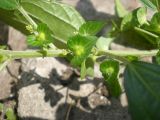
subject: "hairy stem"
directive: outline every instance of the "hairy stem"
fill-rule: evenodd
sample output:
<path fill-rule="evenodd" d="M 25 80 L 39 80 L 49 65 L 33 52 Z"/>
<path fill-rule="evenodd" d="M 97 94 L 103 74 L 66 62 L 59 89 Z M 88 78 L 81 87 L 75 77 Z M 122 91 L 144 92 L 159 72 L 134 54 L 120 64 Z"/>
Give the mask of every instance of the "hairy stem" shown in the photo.
<path fill-rule="evenodd" d="M 65 50 L 49 50 L 43 51 L 37 50 L 23 51 L 18 51 L 4 50 L 0 50 L 0 55 L 5 56 L 6 56 L 10 59 L 15 59 L 28 58 L 43 57 L 62 57 L 66 56 L 68 52 Z M 45 54 L 42 53 L 45 52 Z"/>
<path fill-rule="evenodd" d="M 98 54 L 96 55 L 104 55 L 118 60 L 126 64 L 127 64 L 130 62 L 124 57 L 129 56 L 135 56 L 140 57 L 155 56 L 157 54 L 158 50 L 146 51 L 124 51 L 112 50 L 108 50 L 106 51 L 98 51 Z"/>
<path fill-rule="evenodd" d="M 36 29 L 37 27 L 37 25 L 34 21 L 23 8 L 24 7 L 19 7 L 18 9 L 23 15 L 30 24 Z"/>
<path fill-rule="evenodd" d="M 0 50 L 0 54 L 1 56 L 5 56 L 9 59 L 16 59 L 27 58 L 44 57 L 65 57 L 68 53 L 68 51 L 64 50 L 48 50 L 44 51 L 40 50 L 36 50 L 20 51 L 3 50 Z M 97 54 L 98 56 L 103 55 L 108 56 L 115 59 L 119 60 L 125 63 L 128 63 L 128 60 L 125 58 L 123 57 L 128 56 L 136 56 L 140 57 L 155 56 L 157 54 L 158 50 L 146 51 L 124 51 L 112 50 L 109 50 L 105 51 L 97 51 Z"/>
<path fill-rule="evenodd" d="M 144 51 L 146 50 L 138 51 L 128 51 L 114 50 L 107 50 L 105 51 L 98 51 L 98 55 L 103 55 L 112 54 L 123 57 L 128 56 L 135 56 L 140 57 L 155 56 L 157 54 L 158 50 Z"/>

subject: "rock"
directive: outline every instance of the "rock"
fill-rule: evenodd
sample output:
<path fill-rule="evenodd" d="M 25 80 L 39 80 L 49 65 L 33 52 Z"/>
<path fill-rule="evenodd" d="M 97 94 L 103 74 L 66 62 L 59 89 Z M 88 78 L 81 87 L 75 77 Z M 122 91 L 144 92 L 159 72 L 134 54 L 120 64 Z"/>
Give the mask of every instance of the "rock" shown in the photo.
<path fill-rule="evenodd" d="M 15 61 L 14 61 L 10 63 L 9 63 L 7 68 L 5 69 L 0 72 L 0 84 L 1 82 L 0 87 L 0 92 L 1 90 L 0 95 L 0 100 L 3 101 L 6 99 L 10 99 L 9 98 L 14 96 L 15 92 L 14 86 L 17 81 L 17 80 L 19 73 L 19 69 L 20 63 Z"/>
<path fill-rule="evenodd" d="M 7 69 L 2 70 L 4 71 L 0 71 L 0 84 L 1 82 L 0 87 L 0 92 L 1 90 L 0 99 L 2 101 L 6 101 L 4 100 L 9 99 L 16 95 L 15 91 L 16 93 L 15 86 L 18 78 L 19 72 L 19 68 L 21 64 L 19 61 L 12 61 L 6 66 L 8 66 Z M 26 45 L 24 41 L 25 41 L 25 39 L 24 35 L 23 35 L 16 30 L 10 27 L 9 26 L 9 30 L 7 25 L 4 25 L 4 29 L 3 26 L 1 29 L 3 28 L 3 36 L 0 36 L 0 41 L 1 41 L 0 44 L 4 44 L 6 45 L 8 44 L 11 49 L 16 50 L 20 50 L 25 49 Z M 2 38 L 4 40 L 1 40 Z M 8 35 L 9 33 L 9 37 Z"/>
<path fill-rule="evenodd" d="M 22 60 L 21 76 L 19 84 L 18 101 L 18 116 L 23 120 L 37 119 L 38 118 L 50 120 L 64 120 L 67 116 L 69 110 L 69 117 L 68 115 L 69 120 L 83 120 L 87 118 L 87 120 L 94 120 L 92 119 L 99 120 L 97 119 L 104 120 L 110 114 L 109 118 L 113 117 L 111 113 L 107 114 L 100 106 L 104 106 L 102 108 L 108 109 L 107 106 L 113 103 L 106 97 L 108 93 L 105 87 L 101 88 L 102 83 L 102 79 L 92 79 L 80 80 L 74 72 L 69 79 L 72 79 L 70 83 L 64 86 L 61 84 L 60 79 L 65 77 L 63 75 L 69 66 L 65 65 L 54 58 L 38 58 L 36 59 L 28 59 Z M 118 113 L 115 113 L 115 115 L 118 114 L 118 118 L 123 116 L 123 109 L 119 101 L 119 105 L 116 109 L 111 107 L 110 106 L 110 110 L 119 109 Z M 101 112 L 106 113 L 102 115 L 105 117 L 100 116 Z M 126 109 L 125 115 L 128 116 Z M 123 120 L 129 120 L 128 118 Z"/>
<path fill-rule="evenodd" d="M 99 94 L 93 93 L 95 94 L 90 95 L 88 99 L 90 100 L 88 101 L 91 108 L 94 109 L 99 106 L 106 106 L 110 104 L 110 101 L 104 96 Z"/>
<path fill-rule="evenodd" d="M 26 39 L 26 37 L 20 32 L 11 27 L 9 27 L 8 43 L 8 44 L 12 50 L 23 50 L 27 48 Z"/>

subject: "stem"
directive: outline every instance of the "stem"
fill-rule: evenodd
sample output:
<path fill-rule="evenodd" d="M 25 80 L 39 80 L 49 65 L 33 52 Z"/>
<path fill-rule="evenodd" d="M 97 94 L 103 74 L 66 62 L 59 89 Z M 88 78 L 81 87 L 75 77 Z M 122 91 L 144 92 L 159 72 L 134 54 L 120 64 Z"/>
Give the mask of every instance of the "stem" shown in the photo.
<path fill-rule="evenodd" d="M 128 56 L 136 56 L 140 57 L 155 56 L 157 54 L 158 50 L 144 51 L 145 50 L 139 51 L 127 51 L 113 50 L 107 50 L 105 51 L 98 51 L 98 55 L 103 55 L 112 54 L 123 57 Z"/>
<path fill-rule="evenodd" d="M 27 51 L 18 51 L 4 50 L 0 50 L 0 55 L 5 56 L 6 56 L 10 59 L 14 59 L 29 58 L 40 57 L 62 57 L 66 56 L 68 52 L 65 50 L 48 50 L 44 52 L 46 52 L 45 56 L 44 55 L 42 52 L 42 51 L 35 50 Z"/>
<path fill-rule="evenodd" d="M 23 8 L 24 7 L 19 7 L 18 9 L 23 15 L 30 24 L 36 29 L 37 27 L 37 25 L 33 20 Z"/>
<path fill-rule="evenodd" d="M 68 51 L 64 50 L 50 50 L 42 51 L 38 50 L 22 51 L 18 51 L 4 50 L 0 50 L 0 55 L 8 57 L 8 59 L 16 59 L 27 58 L 44 57 L 65 57 L 68 53 Z M 97 55 L 104 55 L 108 56 L 112 58 L 114 58 L 121 61 L 125 63 L 128 63 L 128 60 L 125 58 L 123 57 L 128 56 L 137 56 L 141 57 L 154 56 L 157 54 L 158 50 L 146 51 L 125 51 L 111 50 L 108 50 L 104 51 L 97 51 Z M 43 52 L 47 52 L 46 53 L 44 56 Z"/>
<path fill-rule="evenodd" d="M 101 53 L 101 55 L 105 55 L 112 58 L 116 59 L 123 62 L 123 63 L 128 64 L 129 62 L 127 59 L 122 56 L 117 55 L 110 52 L 105 52 Z"/>
<path fill-rule="evenodd" d="M 106 51 L 98 51 L 98 54 L 96 55 L 103 55 L 108 56 L 115 59 L 119 60 L 126 64 L 130 63 L 129 62 L 126 58 L 123 57 L 127 56 L 135 56 L 140 57 L 155 56 L 157 54 L 158 50 L 146 51 L 131 51 L 127 52 L 129 51 L 124 51 L 112 50 L 108 50 Z"/>
<path fill-rule="evenodd" d="M 135 30 L 139 32 L 144 33 L 152 37 L 156 38 L 160 37 L 150 32 L 140 28 L 136 27 L 134 27 Z"/>

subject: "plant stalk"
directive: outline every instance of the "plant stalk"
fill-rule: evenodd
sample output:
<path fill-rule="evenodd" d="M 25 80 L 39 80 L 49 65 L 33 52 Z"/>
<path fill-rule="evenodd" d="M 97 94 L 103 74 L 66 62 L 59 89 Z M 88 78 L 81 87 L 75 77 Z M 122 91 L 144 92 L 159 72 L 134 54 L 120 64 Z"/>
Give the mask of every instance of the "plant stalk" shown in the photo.
<path fill-rule="evenodd" d="M 48 50 L 44 51 L 40 50 L 34 50 L 22 51 L 18 51 L 4 50 L 0 50 L 0 55 L 8 57 L 8 59 L 16 59 L 27 58 L 44 57 L 65 57 L 68 53 L 68 51 L 64 50 Z M 127 62 L 129 61 L 125 58 L 123 57 L 128 56 L 135 56 L 140 57 L 155 56 L 157 54 L 158 50 L 146 51 L 125 51 L 111 50 L 108 50 L 104 51 L 99 51 L 98 50 L 97 55 L 103 55 L 111 57 L 119 60 L 126 63 Z"/>
<path fill-rule="evenodd" d="M 67 55 L 69 53 L 65 50 L 48 50 L 44 51 L 40 50 L 42 51 L 38 50 L 34 50 L 22 51 L 18 51 L 4 50 L 0 50 L 0 55 L 5 56 L 6 56 L 10 59 L 15 59 L 28 58 L 43 57 L 63 57 Z M 45 55 L 44 53 L 45 51 Z"/>
<path fill-rule="evenodd" d="M 158 38 L 160 37 L 158 36 L 157 35 L 143 29 L 136 27 L 133 28 L 138 32 L 144 33 L 152 37 L 157 39 Z"/>
<path fill-rule="evenodd" d="M 154 50 L 148 51 L 144 50 L 138 51 L 128 51 L 114 50 L 107 50 L 105 51 L 98 51 L 98 55 L 102 55 L 113 54 L 114 55 L 123 57 L 128 56 L 133 56 L 142 57 L 155 56 L 157 54 L 158 50 Z"/>
<path fill-rule="evenodd" d="M 24 9 L 21 5 L 18 9 L 23 15 L 30 24 L 36 29 L 37 27 L 37 25 L 33 20 Z"/>

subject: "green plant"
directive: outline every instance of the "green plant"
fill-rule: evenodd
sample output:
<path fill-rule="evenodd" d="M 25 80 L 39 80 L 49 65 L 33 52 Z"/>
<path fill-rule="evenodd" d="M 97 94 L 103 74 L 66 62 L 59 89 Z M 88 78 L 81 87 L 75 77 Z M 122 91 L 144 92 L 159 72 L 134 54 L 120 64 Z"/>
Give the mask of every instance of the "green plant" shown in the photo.
<path fill-rule="evenodd" d="M 116 12 L 119 17 L 118 22 L 112 21 L 113 28 L 106 38 L 102 37 L 99 38 L 95 35 L 106 25 L 106 21 L 85 21 L 75 9 L 67 5 L 54 0 L 6 0 L 4 1 L 0 0 L 0 16 L 1 20 L 14 27 L 27 35 L 28 45 L 36 47 L 38 50 L 22 51 L 13 51 L 2 49 L 0 49 L 0 69 L 4 68 L 10 60 L 34 57 L 66 57 L 71 60 L 71 64 L 75 67 L 81 68 L 81 76 L 82 80 L 86 75 L 93 75 L 94 64 L 97 60 L 99 58 L 106 56 L 105 60 L 98 62 L 100 65 L 100 69 L 107 85 L 109 85 L 110 94 L 114 97 L 118 97 L 122 91 L 118 81 L 118 76 L 120 63 L 122 63 L 126 66 L 124 74 L 124 86 L 128 99 L 130 112 L 134 120 L 159 120 L 160 118 L 159 110 L 160 106 L 160 94 L 159 90 L 160 82 L 160 66 L 158 65 L 160 62 L 160 54 L 159 50 L 160 38 L 159 40 L 160 32 L 160 12 L 159 8 L 160 4 L 158 0 L 141 0 L 145 5 L 156 11 L 151 20 L 147 20 L 146 16 L 147 12 L 147 7 L 141 7 L 129 12 L 125 10 L 119 0 L 115 0 L 116 6 Z M 144 46 L 149 46 L 149 49 L 137 51 L 123 51 L 109 50 L 110 43 L 116 38 L 120 38 L 121 37 L 128 40 L 132 38 L 132 42 L 138 46 L 138 44 L 141 48 Z M 141 62 L 141 58 L 148 57 L 156 57 L 156 63 Z"/>
<path fill-rule="evenodd" d="M 3 113 L 5 114 L 3 115 L 5 115 L 7 120 L 16 120 L 16 116 L 13 109 L 11 108 L 5 108 L 4 104 L 0 103 L 0 113 L 4 114 Z M 2 120 L 4 116 L 1 117 L 2 116 L 0 116 Z"/>

